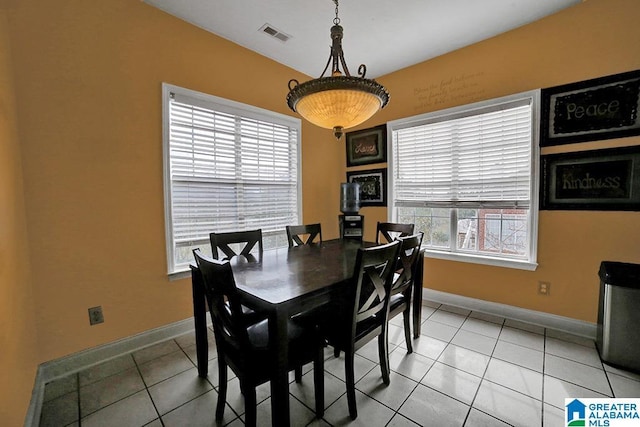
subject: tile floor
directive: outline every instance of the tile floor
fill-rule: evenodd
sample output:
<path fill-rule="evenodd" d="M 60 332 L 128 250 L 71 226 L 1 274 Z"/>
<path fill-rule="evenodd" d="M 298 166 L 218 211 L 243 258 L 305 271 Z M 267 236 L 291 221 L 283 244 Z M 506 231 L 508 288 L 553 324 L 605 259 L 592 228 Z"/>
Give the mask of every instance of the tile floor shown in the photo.
<path fill-rule="evenodd" d="M 315 419 L 311 364 L 307 368 L 301 384 L 290 385 L 292 426 L 338 426 L 347 424 L 357 426 L 563 426 L 564 397 L 640 397 L 640 375 L 602 365 L 593 341 L 553 330 L 454 307 L 426 302 L 423 308 L 422 336 L 414 341 L 414 354 L 406 355 L 400 315 L 391 321 L 390 336 L 391 385 L 386 388 L 381 381 L 375 341 L 359 350 L 356 361 L 358 419 L 352 422 L 348 416 L 345 391 L 343 358 L 335 359 L 330 348 L 326 352 L 325 377 L 325 417 L 321 420 Z M 47 384 L 40 426 L 153 426 L 216 426 L 214 416 L 218 385 L 216 354 L 213 344 L 210 350 L 209 379 L 199 379 L 195 366 L 195 344 L 193 333 L 128 354 Z M 230 374 L 228 401 L 222 425 L 243 426 L 244 407 L 237 380 Z M 269 385 L 265 384 L 258 389 L 258 419 L 260 425 L 270 425 Z"/>

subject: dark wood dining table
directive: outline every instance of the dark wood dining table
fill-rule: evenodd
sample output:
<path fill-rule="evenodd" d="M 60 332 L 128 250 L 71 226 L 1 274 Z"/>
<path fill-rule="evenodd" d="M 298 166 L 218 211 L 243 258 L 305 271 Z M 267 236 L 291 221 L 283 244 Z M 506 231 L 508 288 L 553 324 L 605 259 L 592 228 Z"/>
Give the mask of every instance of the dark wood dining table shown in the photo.
<path fill-rule="evenodd" d="M 268 313 L 269 319 L 269 334 L 274 355 L 273 364 L 273 378 L 271 382 L 272 416 L 272 426 L 290 426 L 289 403 L 289 384 L 287 367 L 288 347 L 287 336 L 288 320 L 293 315 L 321 305 L 337 297 L 352 275 L 358 248 L 375 244 L 350 239 L 336 240 L 325 241 L 321 244 L 266 250 L 258 260 L 248 260 L 243 257 L 234 257 L 231 262 L 237 286 L 242 298 L 243 304 L 255 310 Z M 197 267 L 191 265 L 198 373 L 201 378 L 208 375 L 208 348 L 206 315 L 207 307 L 202 279 Z M 416 279 L 413 290 L 413 316 L 414 338 L 420 335 L 423 265 L 422 256 L 415 272 Z"/>

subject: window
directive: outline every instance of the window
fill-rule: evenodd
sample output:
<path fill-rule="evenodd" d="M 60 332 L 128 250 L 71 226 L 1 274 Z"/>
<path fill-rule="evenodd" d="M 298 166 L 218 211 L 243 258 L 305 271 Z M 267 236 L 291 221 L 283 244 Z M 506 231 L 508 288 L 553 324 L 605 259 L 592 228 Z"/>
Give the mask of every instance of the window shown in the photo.
<path fill-rule="evenodd" d="M 536 269 L 537 221 L 537 192 L 538 120 L 537 111 L 539 91 L 525 93 L 394 121 L 388 124 L 392 140 L 389 166 L 390 216 L 393 221 L 414 223 L 417 231 L 424 232 L 425 256 L 532 270 Z"/>
<path fill-rule="evenodd" d="M 265 110 L 163 83 L 163 130 L 165 193 L 165 216 L 168 268 L 169 274 L 186 271 L 193 258 L 192 249 L 197 247 L 210 252 L 209 233 L 249 230 L 263 228 L 264 249 L 287 245 L 285 225 L 300 223 L 299 170 L 300 120 Z"/>

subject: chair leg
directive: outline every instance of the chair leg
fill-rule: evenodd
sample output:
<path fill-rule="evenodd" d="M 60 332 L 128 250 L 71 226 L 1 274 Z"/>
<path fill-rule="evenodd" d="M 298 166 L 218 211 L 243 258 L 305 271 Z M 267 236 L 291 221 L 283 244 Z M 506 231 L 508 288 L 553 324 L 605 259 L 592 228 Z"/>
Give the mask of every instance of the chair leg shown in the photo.
<path fill-rule="evenodd" d="M 412 344 L 411 329 L 410 330 L 411 319 L 409 306 L 403 311 L 404 326 L 405 338 L 407 349 L 407 353 L 410 354 L 413 352 Z"/>
<path fill-rule="evenodd" d="M 345 364 L 346 382 L 347 396 L 349 412 L 351 419 L 354 420 L 357 418 L 357 410 L 355 394 L 355 384 L 354 361 L 354 352 L 351 350 L 345 350 Z"/>
<path fill-rule="evenodd" d="M 384 384 L 386 385 L 390 385 L 390 372 L 388 354 L 388 346 L 387 342 L 388 338 L 386 327 L 385 329 L 384 327 L 382 333 L 378 337 L 379 356 L 380 364 L 381 371 Z"/>
<path fill-rule="evenodd" d="M 324 414 L 324 355 L 323 346 L 319 346 L 316 355 L 314 362 L 314 388 L 315 398 L 316 418 L 321 419 Z"/>
<path fill-rule="evenodd" d="M 255 386 L 247 387 L 241 387 L 244 391 L 245 417 L 245 426 L 250 427 L 255 427 L 257 422 L 257 410 L 256 391 Z"/>
<path fill-rule="evenodd" d="M 225 362 L 223 357 L 219 357 L 218 360 L 219 380 L 218 397 L 216 412 L 216 420 L 222 420 L 224 413 L 226 401 L 227 387 L 227 366 Z"/>
<path fill-rule="evenodd" d="M 302 365 L 298 366 L 296 366 L 294 371 L 295 373 L 295 382 L 297 383 L 301 383 L 302 381 Z"/>

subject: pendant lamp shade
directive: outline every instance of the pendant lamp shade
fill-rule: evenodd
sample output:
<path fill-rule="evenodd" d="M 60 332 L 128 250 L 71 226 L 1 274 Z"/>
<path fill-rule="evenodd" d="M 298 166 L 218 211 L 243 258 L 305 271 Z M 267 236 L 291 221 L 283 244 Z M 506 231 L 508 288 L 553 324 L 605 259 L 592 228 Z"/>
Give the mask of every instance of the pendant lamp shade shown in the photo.
<path fill-rule="evenodd" d="M 287 96 L 287 103 L 290 109 L 300 114 L 303 118 L 317 126 L 334 130 L 335 137 L 339 139 L 345 130 L 358 125 L 370 118 L 379 110 L 385 107 L 389 100 L 389 94 L 385 88 L 374 80 L 365 78 L 366 68 L 363 63 L 358 70 L 359 77 L 351 76 L 345 62 L 341 43 L 343 35 L 343 28 L 339 25 L 338 10 L 338 1 L 334 0 L 336 7 L 336 17 L 331 31 L 332 45 L 331 54 L 321 77 L 301 84 L 295 79 L 289 80 L 289 92 Z M 332 70 L 330 77 L 323 77 L 331 62 Z M 344 75 L 340 68 L 340 64 L 344 70 Z"/>

